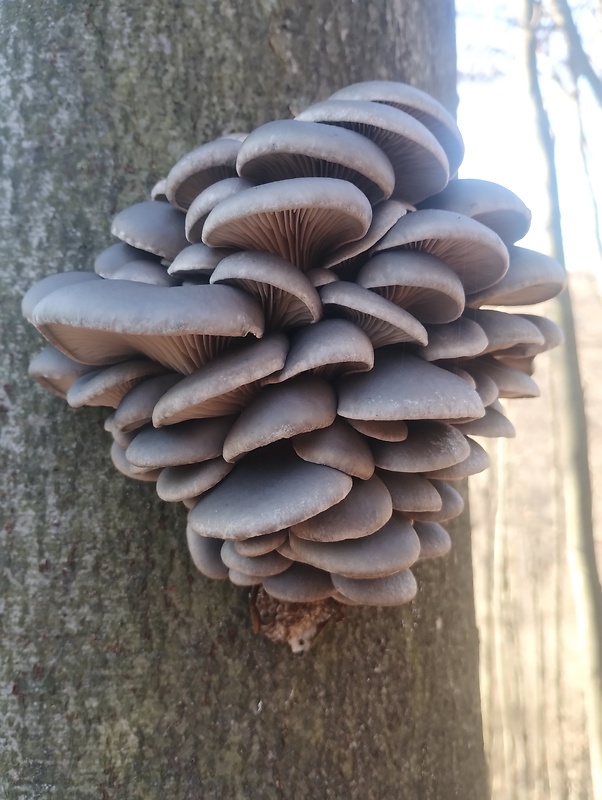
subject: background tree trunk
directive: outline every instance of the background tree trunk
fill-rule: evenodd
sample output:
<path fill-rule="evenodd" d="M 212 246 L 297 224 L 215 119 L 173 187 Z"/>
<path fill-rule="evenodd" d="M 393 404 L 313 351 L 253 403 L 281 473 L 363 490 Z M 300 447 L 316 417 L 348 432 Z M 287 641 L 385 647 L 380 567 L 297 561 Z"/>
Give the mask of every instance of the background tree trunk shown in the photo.
<path fill-rule="evenodd" d="M 273 118 L 286 117 L 343 85 L 372 77 L 405 80 L 431 92 L 453 110 L 455 103 L 454 9 L 451 0 L 389 0 L 297 3 L 290 0 L 145 0 L 103 0 L 93 3 L 36 0 L 0 4 L 0 150 L 2 158 L 0 340 L 3 344 L 0 389 L 2 523 L 0 577 L 0 786 L 2 798 L 176 798 L 422 798 L 481 800 L 487 796 L 480 714 L 469 533 L 466 517 L 453 529 L 454 554 L 443 562 L 418 566 L 419 599 L 404 609 L 349 609 L 344 621 L 326 631 L 307 655 L 299 656 L 252 634 L 245 591 L 197 576 L 186 553 L 184 510 L 160 503 L 152 487 L 128 481 L 112 469 L 101 410 L 72 411 L 27 379 L 27 359 L 43 344 L 19 316 L 20 297 L 33 281 L 56 270 L 90 268 L 94 254 L 110 243 L 109 219 L 120 208 L 139 199 L 184 151 L 225 131 L 245 130 Z"/>

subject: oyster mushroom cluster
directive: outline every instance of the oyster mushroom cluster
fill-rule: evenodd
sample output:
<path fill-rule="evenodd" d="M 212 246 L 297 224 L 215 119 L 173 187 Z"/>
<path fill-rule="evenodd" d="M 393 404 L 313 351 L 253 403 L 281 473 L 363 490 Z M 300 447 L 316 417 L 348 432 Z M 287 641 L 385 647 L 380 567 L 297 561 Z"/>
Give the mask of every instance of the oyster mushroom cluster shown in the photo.
<path fill-rule="evenodd" d="M 530 227 L 530 212 L 516 195 L 495 183 L 453 178 L 464 154 L 462 138 L 451 115 L 429 95 L 404 84 L 376 81 L 347 87 L 290 120 L 269 122 L 247 135 L 224 136 L 187 153 L 151 191 L 151 199 L 118 212 L 111 229 L 118 241 L 98 255 L 92 272 L 63 272 L 43 279 L 26 293 L 22 311 L 51 344 L 31 360 L 30 375 L 74 407 L 87 405 L 113 408 L 104 425 L 113 438 L 111 455 L 116 468 L 131 478 L 155 482 L 159 497 L 188 507 L 187 539 L 193 562 L 204 576 L 262 588 L 278 601 L 309 602 L 332 597 L 346 604 L 393 605 L 411 601 L 417 589 L 412 564 L 447 553 L 452 542 L 442 523 L 461 513 L 463 501 L 453 482 L 487 468 L 487 454 L 474 438 L 515 435 L 498 398 L 535 397 L 539 391 L 532 377 L 534 356 L 562 341 L 558 326 L 541 316 L 490 308 L 540 303 L 563 289 L 565 272 L 553 259 L 516 245 Z"/>

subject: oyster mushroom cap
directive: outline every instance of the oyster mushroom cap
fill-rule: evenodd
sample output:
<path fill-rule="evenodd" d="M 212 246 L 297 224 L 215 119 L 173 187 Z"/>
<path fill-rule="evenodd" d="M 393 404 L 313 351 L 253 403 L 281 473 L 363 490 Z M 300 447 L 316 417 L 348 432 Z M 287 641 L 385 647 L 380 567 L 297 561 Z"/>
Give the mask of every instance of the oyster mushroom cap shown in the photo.
<path fill-rule="evenodd" d="M 375 442 L 372 448 L 376 466 L 392 472 L 409 473 L 424 473 L 453 466 L 467 458 L 471 451 L 466 437 L 454 427 L 446 423 L 427 421 L 416 421 L 409 424 L 409 435 L 405 441 L 396 443 L 382 442 Z M 432 474 L 437 478 L 445 476 Z"/>
<path fill-rule="evenodd" d="M 472 319 L 463 316 L 446 324 L 440 325 L 427 325 L 428 343 L 424 347 L 417 349 L 417 355 L 429 362 L 473 357 L 486 351 L 489 345 L 487 335 L 481 326 Z"/>
<path fill-rule="evenodd" d="M 297 455 L 305 460 L 337 469 L 353 477 L 368 480 L 374 472 L 374 460 L 369 446 L 364 437 L 360 435 L 345 421 L 337 417 L 330 426 L 297 436 L 291 441 Z"/>
<path fill-rule="evenodd" d="M 266 578 L 263 582 L 263 587 L 270 596 L 283 602 L 301 603 L 315 602 L 329 598 L 334 590 L 330 575 L 323 571 L 305 564 L 293 563 L 289 569 L 282 573 Z"/>
<path fill-rule="evenodd" d="M 41 385 L 55 395 L 64 399 L 69 388 L 75 381 L 88 372 L 97 370 L 94 366 L 87 365 L 73 360 L 51 345 L 49 345 L 31 358 L 28 369 L 28 374 Z"/>
<path fill-rule="evenodd" d="M 94 272 L 104 279 L 112 279 L 116 271 L 132 261 L 151 261 L 158 264 L 160 261 L 160 256 L 155 256 L 145 251 L 134 247 L 124 242 L 118 242 L 102 250 L 96 257 L 94 263 Z"/>
<path fill-rule="evenodd" d="M 347 598 L 359 604 L 375 606 L 392 606 L 401 605 L 411 601 L 417 593 L 417 583 L 409 568 L 385 577 L 369 579 L 358 579 L 346 577 L 331 572 L 331 578 L 335 589 Z"/>
<path fill-rule="evenodd" d="M 200 242 L 205 221 L 213 208 L 228 197 L 255 185 L 254 183 L 239 177 L 229 177 L 221 180 L 209 186 L 197 195 L 190 205 L 186 214 L 185 229 L 187 239 L 192 243 Z"/>
<path fill-rule="evenodd" d="M 221 548 L 223 544 L 223 540 L 206 537 L 201 537 L 196 534 L 187 525 L 186 536 L 189 551 L 194 564 L 199 572 L 209 578 L 216 580 L 222 580 L 228 578 L 228 569 L 224 564 L 221 558 Z"/>
<path fill-rule="evenodd" d="M 170 261 L 188 244 L 185 234 L 184 221 L 184 215 L 166 202 L 144 201 L 128 207 L 119 212 L 114 218 L 111 227 L 111 233 L 119 239 L 137 249 L 145 251 Z"/>
<path fill-rule="evenodd" d="M 192 464 L 214 459 L 222 455 L 223 446 L 226 436 L 234 421 L 233 416 L 194 420 L 189 420 L 172 426 L 160 428 L 148 428 L 140 432 L 129 446 L 126 453 L 128 460 L 134 465 L 146 468 L 159 468 Z"/>
<path fill-rule="evenodd" d="M 81 271 L 68 271 L 49 275 L 32 285 L 22 298 L 21 307 L 22 315 L 31 323 L 33 323 L 33 312 L 38 303 L 52 293 L 59 290 L 75 284 L 89 282 L 97 282 L 101 279 L 96 273 Z"/>
<path fill-rule="evenodd" d="M 446 555 L 450 552 L 452 544 L 451 539 L 446 529 L 438 523 L 434 522 L 430 522 L 414 521 L 413 526 L 418 536 L 420 543 L 420 556 L 419 560 L 442 557 Z"/>
<path fill-rule="evenodd" d="M 453 480 L 460 480 L 483 471 L 489 467 L 489 456 L 482 446 L 467 436 L 465 438 L 469 446 L 469 453 L 467 457 L 451 466 L 425 472 L 426 477 L 430 479 L 439 479 L 444 481 Z"/>
<path fill-rule="evenodd" d="M 221 556 L 223 562 L 231 569 L 249 576 L 263 578 L 282 573 L 290 567 L 293 562 L 274 550 L 261 555 L 251 556 L 242 555 L 236 548 L 237 543 L 227 540 L 222 543 Z"/>
<path fill-rule="evenodd" d="M 221 138 L 202 145 L 189 152 L 176 162 L 167 175 L 166 184 L 166 195 L 170 202 L 181 211 L 186 211 L 197 196 L 201 192 L 209 186 L 225 178 L 236 177 L 236 159 L 241 142 L 231 138 Z"/>
<path fill-rule="evenodd" d="M 156 362 L 146 360 L 132 360 L 100 369 L 84 372 L 70 387 L 66 395 L 66 400 L 71 407 L 78 408 L 84 406 L 104 406 L 116 408 L 124 397 L 131 389 L 142 381 L 152 376 L 165 373 L 166 369 Z"/>
<path fill-rule="evenodd" d="M 185 247 L 174 259 L 167 270 L 169 275 L 183 279 L 188 277 L 205 276 L 210 277 L 214 270 L 223 258 L 228 255 L 232 251 L 221 249 L 211 248 L 202 243 L 197 243 Z"/>
<path fill-rule="evenodd" d="M 391 496 L 394 511 L 399 511 L 411 517 L 414 512 L 437 511 L 442 508 L 442 498 L 432 482 L 420 474 L 401 472 L 394 472 L 378 468 L 377 474 L 387 488 Z"/>
<path fill-rule="evenodd" d="M 168 502 L 180 502 L 188 499 L 197 498 L 203 495 L 226 477 L 232 469 L 232 465 L 225 462 L 223 458 L 219 457 L 196 464 L 169 467 L 162 469 L 157 481 L 157 493 L 160 498 Z"/>

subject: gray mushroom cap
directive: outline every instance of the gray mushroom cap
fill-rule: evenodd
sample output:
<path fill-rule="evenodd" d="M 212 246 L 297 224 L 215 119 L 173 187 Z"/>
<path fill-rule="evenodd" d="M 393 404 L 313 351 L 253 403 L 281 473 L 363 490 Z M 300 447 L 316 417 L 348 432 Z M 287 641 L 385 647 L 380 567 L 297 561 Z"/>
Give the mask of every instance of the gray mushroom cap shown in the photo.
<path fill-rule="evenodd" d="M 305 274 L 308 279 L 315 288 L 317 288 L 338 281 L 339 277 L 331 270 L 323 268 L 317 268 L 313 269 L 309 269 Z"/>
<path fill-rule="evenodd" d="M 440 495 L 442 502 L 441 508 L 435 511 L 429 511 L 413 512 L 413 521 L 436 522 L 442 522 L 454 518 L 462 513 L 464 506 L 464 500 L 461 494 L 444 480 L 433 479 L 432 483 L 434 487 Z"/>
<path fill-rule="evenodd" d="M 137 480 L 148 482 L 156 482 L 160 474 L 160 470 L 146 470 L 136 467 L 129 463 L 125 455 L 125 449 L 114 440 L 111 447 L 110 453 L 112 461 L 117 470 L 127 477 Z"/>
<path fill-rule="evenodd" d="M 22 315 L 31 323 L 33 323 L 33 312 L 38 303 L 52 293 L 66 287 L 80 283 L 93 282 L 97 283 L 100 279 L 95 273 L 80 271 L 68 271 L 54 274 L 47 276 L 34 284 L 25 294 L 22 299 L 21 307 Z"/>
<path fill-rule="evenodd" d="M 225 541 L 222 543 L 221 556 L 222 560 L 229 568 L 246 575 L 253 577 L 263 578 L 282 573 L 291 566 L 292 561 L 286 558 L 276 551 L 272 551 L 264 554 L 250 557 L 240 554 L 237 550 L 233 541 Z"/>
<path fill-rule="evenodd" d="M 467 309 L 466 314 L 467 318 L 475 321 L 485 332 L 488 342 L 482 353 L 504 351 L 516 347 L 528 347 L 543 348 L 545 342 L 543 334 L 538 327 L 520 314 L 514 314 L 496 310 L 472 309 Z"/>
<path fill-rule="evenodd" d="M 441 557 L 447 555 L 451 549 L 452 543 L 449 535 L 445 528 L 438 523 L 434 522 L 426 522 L 414 521 L 413 525 L 420 542 L 420 560 Z"/>
<path fill-rule="evenodd" d="M 221 559 L 221 549 L 223 542 L 221 539 L 216 539 L 208 537 L 201 537 L 196 534 L 187 525 L 186 534 L 187 542 L 190 554 L 194 564 L 198 571 L 207 577 L 215 580 L 226 579 L 228 576 L 228 569 Z"/>
<path fill-rule="evenodd" d="M 305 460 L 337 469 L 353 477 L 365 480 L 369 479 L 374 472 L 374 460 L 370 449 L 364 437 L 360 435 L 345 421 L 337 417 L 329 427 L 299 435 L 293 439 L 292 443 L 296 453 Z"/>
<path fill-rule="evenodd" d="M 410 115 L 396 108 L 368 101 L 331 99 L 314 104 L 297 116 L 297 120 L 312 122 L 321 122 L 348 128 L 369 138 L 384 151 L 392 164 L 395 175 L 394 197 L 414 204 L 443 189 L 449 180 L 449 164 L 446 154 L 437 140 L 427 128 Z"/>
<path fill-rule="evenodd" d="M 67 391 L 74 382 L 87 372 L 95 370 L 95 367 L 76 362 L 54 347 L 49 345 L 31 358 L 28 369 L 28 374 L 42 386 L 57 396 L 65 399 Z"/>
<path fill-rule="evenodd" d="M 478 436 L 499 438 L 500 437 L 511 438 L 515 437 L 516 433 L 513 424 L 503 412 L 502 408 L 497 408 L 494 403 L 486 408 L 484 417 L 477 420 L 471 420 L 461 425 L 461 432 L 473 436 Z"/>
<path fill-rule="evenodd" d="M 114 217 L 111 227 L 111 233 L 115 236 L 133 247 L 153 254 L 172 261 L 181 250 L 188 245 L 184 227 L 184 215 L 167 203 L 151 201 L 144 201 L 128 207 L 121 211 Z"/>
<path fill-rule="evenodd" d="M 237 159 L 237 170 L 240 175 L 258 184 L 298 177 L 328 177 L 346 180 L 359 188 L 374 205 L 392 195 L 395 185 L 395 175 L 391 163 L 381 148 L 369 139 L 354 131 L 314 122 L 305 122 L 297 120 L 279 120 L 267 123 L 257 128 L 246 138 L 239 151 Z"/>
<path fill-rule="evenodd" d="M 450 467 L 466 459 L 470 454 L 470 446 L 465 436 L 453 426 L 443 422 L 420 421 L 410 423 L 408 439 L 400 443 L 374 442 L 372 449 L 376 466 L 393 472 L 410 473 L 421 473 Z M 444 476 L 432 475 L 437 478 Z"/>
<path fill-rule="evenodd" d="M 366 196 L 350 183 L 332 178 L 295 178 L 266 184 L 242 191 L 222 201 L 209 214 L 203 229 L 203 241 L 213 247 L 234 247 L 268 252 L 279 255 L 304 270 L 319 264 L 326 255 L 344 244 L 361 238 L 368 230 L 372 217 L 372 209 Z"/>
<path fill-rule="evenodd" d="M 301 557 L 304 562 L 323 570 L 354 578 L 375 578 L 393 574 L 409 567 L 417 560 L 420 554 L 420 543 L 417 535 L 408 521 L 396 514 L 380 529 L 366 537 L 333 542 L 311 541 L 298 537 L 292 531 L 289 540 L 293 552 Z"/>
<path fill-rule="evenodd" d="M 369 372 L 345 376 L 339 382 L 339 399 L 338 414 L 346 418 L 364 420 L 438 420 L 468 418 L 477 418 L 484 415 L 484 409 L 477 393 L 462 379 L 401 349 L 389 348 L 385 351 L 377 351 L 374 368 Z"/>
<path fill-rule="evenodd" d="M 153 201 L 163 202 L 167 201 L 166 188 L 166 178 L 161 178 L 155 183 L 150 192 L 150 196 Z"/>
<path fill-rule="evenodd" d="M 232 251 L 221 249 L 212 248 L 202 243 L 198 243 L 187 246 L 177 255 L 168 268 L 169 275 L 183 279 L 187 277 L 204 276 L 210 277 L 214 270 L 223 258 L 228 255 Z"/>
<path fill-rule="evenodd" d="M 349 424 L 357 431 L 368 437 L 384 441 L 391 441 L 396 442 L 406 440 L 408 433 L 407 423 L 402 420 L 360 420 L 350 419 Z"/>
<path fill-rule="evenodd" d="M 374 253 L 398 248 L 423 251 L 436 256 L 446 263 L 460 278 L 467 294 L 480 292 L 499 282 L 508 270 L 509 258 L 507 248 L 497 234 L 479 222 L 454 212 L 436 209 L 423 209 L 401 218 L 374 248 Z"/>
<path fill-rule="evenodd" d="M 147 360 L 133 360 L 104 368 L 86 372 L 77 379 L 70 387 L 66 395 L 66 399 L 70 406 L 76 408 L 84 406 L 103 406 L 116 408 L 124 397 L 131 389 L 142 381 L 152 376 L 165 373 L 165 368 L 155 362 Z"/>
<path fill-rule="evenodd" d="M 231 138 L 221 138 L 214 141 L 201 145 L 183 156 L 171 169 L 166 180 L 166 193 L 169 200 L 174 206 L 182 211 L 186 211 L 198 194 L 211 185 L 222 179 L 230 177 L 236 177 L 236 159 L 241 142 Z"/>
<path fill-rule="evenodd" d="M 277 549 L 288 539 L 288 530 L 283 530 L 245 540 L 234 541 L 234 547 L 237 552 L 243 556 L 252 557 L 259 556 Z"/>
<path fill-rule="evenodd" d="M 96 257 L 94 263 L 94 271 L 101 277 L 107 279 L 112 279 L 116 271 L 131 261 L 146 260 L 159 264 L 160 258 L 123 242 L 118 242 L 102 250 Z"/>
<path fill-rule="evenodd" d="M 375 606 L 392 606 L 401 605 L 411 601 L 417 593 L 417 584 L 411 570 L 407 569 L 396 574 L 384 577 L 371 579 L 354 579 L 331 573 L 331 579 L 336 590 L 346 597 L 359 604 Z"/>
<path fill-rule="evenodd" d="M 309 463 L 297 457 L 291 449 L 272 445 L 249 455 L 240 461 L 223 481 L 200 500 L 190 513 L 189 522 L 193 530 L 199 534 L 226 539 L 240 540 L 284 529 L 322 512 L 341 501 L 351 491 L 352 479 L 340 471 L 324 466 Z"/>
<path fill-rule="evenodd" d="M 304 564 L 294 563 L 289 569 L 280 574 L 266 578 L 263 582 L 263 587 L 270 596 L 283 602 L 292 602 L 297 603 L 314 602 L 327 599 L 333 592 L 333 585 L 329 573 Z"/>
<path fill-rule="evenodd" d="M 482 356 L 476 362 L 477 368 L 483 371 L 494 380 L 498 388 L 498 397 L 507 398 L 538 397 L 540 392 L 536 382 L 527 374 L 491 356 Z"/>
<path fill-rule="evenodd" d="M 229 177 L 221 180 L 207 187 L 193 200 L 186 214 L 185 229 L 188 240 L 193 243 L 200 242 L 205 221 L 213 208 L 228 197 L 241 191 L 252 187 L 255 183 L 240 177 Z"/>
<path fill-rule="evenodd" d="M 234 416 L 195 420 L 191 420 L 163 428 L 149 428 L 141 431 L 127 449 L 127 458 L 134 465 L 146 468 L 159 468 L 199 463 L 221 456 L 225 439 L 234 421 Z"/>
<path fill-rule="evenodd" d="M 182 379 L 180 374 L 170 373 L 145 380 L 129 391 L 120 402 L 114 414 L 113 425 L 115 429 L 125 433 L 138 429 L 147 424 L 151 421 L 153 410 L 161 396 Z"/>
<path fill-rule="evenodd" d="M 114 280 L 124 280 L 135 281 L 154 285 L 171 287 L 172 286 L 178 285 L 179 281 L 174 277 L 168 273 L 167 269 L 159 262 L 147 259 L 130 261 L 114 270 L 110 276 L 105 275 L 104 277 Z"/>
<path fill-rule="evenodd" d="M 447 467 L 425 472 L 426 476 L 430 479 L 439 479 L 444 481 L 453 480 L 460 480 L 483 471 L 489 467 L 489 456 L 482 446 L 467 436 L 466 440 L 469 446 L 469 453 L 467 457 L 453 465 Z"/>
<path fill-rule="evenodd" d="M 441 360 L 473 357 L 486 351 L 489 345 L 486 333 L 478 323 L 471 319 L 464 316 L 443 325 L 427 325 L 428 344 L 416 351 L 419 356 L 429 362 Z"/>
<path fill-rule="evenodd" d="M 387 470 L 379 469 L 377 473 L 379 477 L 383 482 L 391 495 L 393 510 L 401 512 L 409 516 L 416 512 L 437 511 L 443 506 L 441 496 L 431 481 L 419 474 L 400 472 L 392 472 Z"/>
<path fill-rule="evenodd" d="M 160 498 L 168 502 L 180 502 L 192 498 L 197 498 L 203 495 L 226 477 L 232 469 L 232 465 L 225 462 L 223 458 L 219 457 L 196 464 L 168 467 L 162 470 L 157 480 L 157 493 Z"/>
<path fill-rule="evenodd" d="M 168 392 L 157 403 L 153 415 L 153 424 L 157 427 L 174 424 L 188 419 L 225 416 L 240 411 L 259 390 L 261 379 L 281 369 L 284 364 L 288 347 L 288 339 L 282 334 L 270 334 L 261 340 L 244 345 L 236 350 L 217 357 L 183 380 L 179 386 Z"/>
<path fill-rule="evenodd" d="M 527 344 L 523 343 L 515 345 L 507 350 L 503 355 L 515 357 L 530 357 L 554 348 L 561 345 L 564 341 L 564 336 L 560 327 L 552 320 L 539 315 L 525 314 L 521 314 L 520 316 L 537 327 L 543 338 L 543 345 L 531 343 Z"/>

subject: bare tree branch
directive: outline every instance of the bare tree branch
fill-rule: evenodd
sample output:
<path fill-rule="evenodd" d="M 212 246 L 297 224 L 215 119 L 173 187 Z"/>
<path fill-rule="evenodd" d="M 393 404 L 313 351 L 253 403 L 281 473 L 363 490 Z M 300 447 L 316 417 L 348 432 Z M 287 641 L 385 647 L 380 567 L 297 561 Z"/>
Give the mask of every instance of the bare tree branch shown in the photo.
<path fill-rule="evenodd" d="M 569 54 L 569 65 L 576 82 L 581 75 L 588 82 L 598 102 L 602 107 L 602 80 L 593 69 L 590 59 L 584 49 L 580 34 L 575 24 L 568 0 L 552 0 L 554 8 L 560 19 L 562 29 L 566 38 Z"/>

